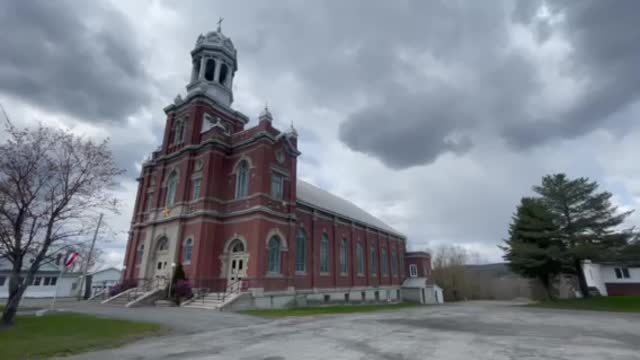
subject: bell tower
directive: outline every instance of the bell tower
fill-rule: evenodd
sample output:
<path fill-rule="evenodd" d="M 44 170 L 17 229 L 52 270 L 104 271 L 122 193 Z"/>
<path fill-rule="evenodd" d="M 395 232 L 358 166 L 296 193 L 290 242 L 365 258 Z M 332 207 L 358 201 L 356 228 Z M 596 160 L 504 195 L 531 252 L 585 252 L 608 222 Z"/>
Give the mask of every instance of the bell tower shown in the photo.
<path fill-rule="evenodd" d="M 222 34 L 221 27 L 222 19 L 219 19 L 217 30 L 209 32 L 205 35 L 199 35 L 194 48 L 191 52 L 192 62 L 192 68 L 191 79 L 186 88 L 189 95 L 195 92 L 202 92 L 217 102 L 227 107 L 229 107 L 233 101 L 232 87 L 234 74 L 237 70 L 237 52 L 231 40 Z"/>

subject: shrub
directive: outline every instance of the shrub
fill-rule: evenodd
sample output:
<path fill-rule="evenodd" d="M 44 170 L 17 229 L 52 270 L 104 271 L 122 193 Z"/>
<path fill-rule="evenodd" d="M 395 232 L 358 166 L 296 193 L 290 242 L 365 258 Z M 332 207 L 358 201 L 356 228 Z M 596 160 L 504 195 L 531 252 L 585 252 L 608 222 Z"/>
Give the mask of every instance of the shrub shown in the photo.
<path fill-rule="evenodd" d="M 179 305 L 183 300 L 191 298 L 193 295 L 191 284 L 186 280 L 180 280 L 176 282 L 175 286 L 172 291 L 174 296 L 173 297 L 176 304 Z"/>

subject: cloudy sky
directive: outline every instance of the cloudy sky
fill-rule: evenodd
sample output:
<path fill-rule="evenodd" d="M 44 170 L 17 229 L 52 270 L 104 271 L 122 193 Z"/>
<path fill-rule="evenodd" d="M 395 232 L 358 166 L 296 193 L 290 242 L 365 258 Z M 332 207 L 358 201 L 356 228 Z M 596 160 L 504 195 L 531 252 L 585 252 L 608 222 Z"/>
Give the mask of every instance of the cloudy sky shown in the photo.
<path fill-rule="evenodd" d="M 410 249 L 432 248 L 443 243 L 457 243 L 481 253 L 487 261 L 499 261 L 501 254 L 496 245 L 503 239 L 515 205 L 545 174 L 558 172 L 594 178 L 615 195 L 616 202 L 626 209 L 640 206 L 640 165 L 635 157 L 640 149 L 640 29 L 637 25 L 638 1 L 411 1 L 159 1 L 0 1 L 0 100 L 15 122 L 27 125 L 40 121 L 53 126 L 65 126 L 82 135 L 97 138 L 110 137 L 117 160 L 128 171 L 117 191 L 125 204 L 121 215 L 108 217 L 109 230 L 101 240 L 110 264 L 121 264 L 141 160 L 160 144 L 165 118 L 162 109 L 179 93 L 184 94 L 190 71 L 190 52 L 199 33 L 215 29 L 218 17 L 224 17 L 223 32 L 232 39 L 238 51 L 239 68 L 234 81 L 235 108 L 250 116 L 253 124 L 266 101 L 281 129 L 293 122 L 300 134 L 299 176 L 360 205 L 407 235 Z M 640 215 L 634 215 L 629 224 L 640 224 Z"/>

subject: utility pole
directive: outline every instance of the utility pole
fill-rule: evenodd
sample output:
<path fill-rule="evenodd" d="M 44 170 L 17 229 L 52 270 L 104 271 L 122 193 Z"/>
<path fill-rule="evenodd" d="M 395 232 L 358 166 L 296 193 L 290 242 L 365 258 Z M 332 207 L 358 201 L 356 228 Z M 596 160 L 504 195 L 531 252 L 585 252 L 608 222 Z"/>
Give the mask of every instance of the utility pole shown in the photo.
<path fill-rule="evenodd" d="M 99 218 L 89 250 L 85 261 L 82 273 L 81 280 L 78 287 L 79 288 L 78 293 L 78 300 L 81 300 L 83 296 L 84 288 L 85 283 L 91 257 L 95 244 L 101 223 L 103 218 L 103 214 L 101 212 Z"/>

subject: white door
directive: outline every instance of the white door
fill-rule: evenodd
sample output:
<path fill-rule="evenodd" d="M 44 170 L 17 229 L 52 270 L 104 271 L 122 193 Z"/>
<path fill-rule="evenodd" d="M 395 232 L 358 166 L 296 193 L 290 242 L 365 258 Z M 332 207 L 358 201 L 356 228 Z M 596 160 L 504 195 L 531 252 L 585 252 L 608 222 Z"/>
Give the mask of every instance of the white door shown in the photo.
<path fill-rule="evenodd" d="M 246 260 L 247 260 L 245 255 L 237 255 L 235 254 L 230 257 L 228 271 L 227 279 L 228 279 L 227 283 L 228 291 L 235 291 L 240 286 L 240 282 L 238 281 L 247 276 L 246 275 Z"/>
<path fill-rule="evenodd" d="M 152 287 L 156 287 L 163 288 L 167 286 L 169 282 L 171 268 L 170 264 L 169 253 L 168 239 L 163 238 L 158 241 L 154 258 L 153 268 Z"/>

